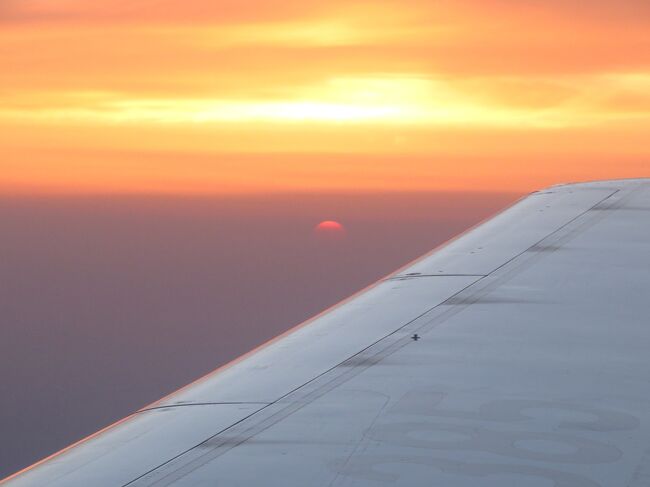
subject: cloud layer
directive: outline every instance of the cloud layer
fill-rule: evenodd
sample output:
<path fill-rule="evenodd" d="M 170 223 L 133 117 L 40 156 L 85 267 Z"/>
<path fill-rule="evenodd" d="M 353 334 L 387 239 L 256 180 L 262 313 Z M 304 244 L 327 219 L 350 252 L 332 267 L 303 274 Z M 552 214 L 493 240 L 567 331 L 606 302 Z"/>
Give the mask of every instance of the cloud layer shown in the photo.
<path fill-rule="evenodd" d="M 488 157 L 500 158 L 544 176 L 516 178 L 518 191 L 575 175 L 567 171 L 574 156 L 635 161 L 603 170 L 597 163 L 576 175 L 580 179 L 637 175 L 639 162 L 649 155 L 644 143 L 650 133 L 650 7 L 646 1 L 554 1 L 511 2 L 504 0 L 365 2 L 210 1 L 146 0 L 135 1 L 9 0 L 0 5 L 0 128 L 7 137 L 0 144 L 12 167 L 0 174 L 1 189 L 19 191 L 48 185 L 42 171 L 51 171 L 52 190 L 84 189 L 135 190 L 161 186 L 143 175 L 134 180 L 124 176 L 123 162 L 105 163 L 107 151 L 130 154 L 130 174 L 141 174 L 150 156 L 161 151 L 214 161 L 189 178 L 205 179 L 204 191 L 263 189 L 264 184 L 241 183 L 265 172 L 264 166 L 233 153 L 311 154 L 300 167 L 302 190 L 326 185 L 334 189 L 366 184 L 364 161 L 351 155 L 378 156 L 389 153 L 405 155 L 400 170 L 413 174 L 418 186 L 400 184 L 393 189 L 461 187 L 466 170 L 446 179 L 463 155 L 466 169 L 477 170 L 473 161 Z M 185 159 L 170 163 L 166 191 L 184 190 L 187 177 Z M 322 153 L 342 154 L 349 167 L 344 177 L 322 162 Z M 290 181 L 295 163 L 277 161 L 277 171 Z M 429 158 L 441 177 L 425 175 L 419 157 Z M 534 165 L 542 150 L 547 152 L 546 172 Z M 267 190 L 295 189 L 295 185 L 278 185 L 274 178 Z M 236 171 L 223 160 L 239 160 Z M 506 174 L 497 174 L 504 182 L 513 180 Z M 391 187 L 390 180 L 382 180 L 381 187 Z"/>

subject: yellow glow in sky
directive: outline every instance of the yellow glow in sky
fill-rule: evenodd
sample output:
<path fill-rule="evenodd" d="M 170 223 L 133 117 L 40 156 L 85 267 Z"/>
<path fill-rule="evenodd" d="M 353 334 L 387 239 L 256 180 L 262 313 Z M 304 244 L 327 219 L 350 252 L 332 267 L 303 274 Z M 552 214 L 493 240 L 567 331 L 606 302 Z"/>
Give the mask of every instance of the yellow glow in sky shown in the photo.
<path fill-rule="evenodd" d="M 159 0 L 156 10 L 122 0 L 87 2 L 80 0 L 9 0 L 0 7 L 0 152 L 0 191 L 150 191 L 183 192 L 372 189 L 391 190 L 471 188 L 525 190 L 564 180 L 647 175 L 650 133 L 650 10 L 646 2 L 555 0 L 535 4 L 465 0 L 429 4 L 407 0 L 364 3 L 261 1 L 255 3 Z"/>
<path fill-rule="evenodd" d="M 241 100 L 205 98 L 191 99 L 160 98 L 156 99 L 130 98 L 128 94 L 93 92 L 63 92 L 56 95 L 50 108 L 44 98 L 39 106 L 16 106 L 0 110 L 0 117 L 46 122 L 108 123 L 167 124 L 251 123 L 258 122 L 276 123 L 313 122 L 317 123 L 364 122 L 399 125 L 410 124 L 459 126 L 514 127 L 557 127 L 593 125 L 609 121 L 638 120 L 646 124 L 650 115 L 643 105 L 634 110 L 634 97 L 643 97 L 650 80 L 647 74 L 623 73 L 616 76 L 609 75 L 596 79 L 572 79 L 556 84 L 555 90 L 569 89 L 574 84 L 586 81 L 591 88 L 583 91 L 581 97 L 552 107 L 510 105 L 507 99 L 499 101 L 473 93 L 470 87 L 463 90 L 441 81 L 426 79 L 390 77 L 378 78 L 340 78 L 328 80 L 321 86 L 311 86 L 296 90 L 294 99 L 260 100 Z M 620 102 L 625 96 L 632 101 L 628 106 L 602 108 L 614 97 Z"/>

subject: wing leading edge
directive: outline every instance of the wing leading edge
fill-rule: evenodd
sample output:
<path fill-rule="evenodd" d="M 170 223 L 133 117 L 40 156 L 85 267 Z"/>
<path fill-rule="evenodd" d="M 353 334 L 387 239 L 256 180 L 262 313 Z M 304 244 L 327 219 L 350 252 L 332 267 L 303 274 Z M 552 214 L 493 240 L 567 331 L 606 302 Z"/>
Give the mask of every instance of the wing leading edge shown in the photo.
<path fill-rule="evenodd" d="M 650 485 L 650 367 L 648 314 L 650 293 L 650 180 L 623 180 L 557 186 L 533 194 L 479 226 L 328 311 L 286 333 L 262 347 L 97 434 L 5 480 L 7 486 L 289 485 L 366 486 L 393 485 L 500 486 L 504 485 L 574 487 Z"/>

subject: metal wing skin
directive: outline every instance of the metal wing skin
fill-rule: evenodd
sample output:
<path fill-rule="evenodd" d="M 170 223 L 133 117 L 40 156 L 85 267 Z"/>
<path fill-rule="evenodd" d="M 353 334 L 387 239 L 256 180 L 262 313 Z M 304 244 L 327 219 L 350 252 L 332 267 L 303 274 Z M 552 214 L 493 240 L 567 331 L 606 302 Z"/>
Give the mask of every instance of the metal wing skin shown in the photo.
<path fill-rule="evenodd" d="M 151 486 L 275 486 L 616 487 L 650 486 L 650 180 L 639 179 L 562 185 L 534 193 L 503 212 L 351 298 L 211 374 L 81 442 L 5 480 L 2 487 Z"/>

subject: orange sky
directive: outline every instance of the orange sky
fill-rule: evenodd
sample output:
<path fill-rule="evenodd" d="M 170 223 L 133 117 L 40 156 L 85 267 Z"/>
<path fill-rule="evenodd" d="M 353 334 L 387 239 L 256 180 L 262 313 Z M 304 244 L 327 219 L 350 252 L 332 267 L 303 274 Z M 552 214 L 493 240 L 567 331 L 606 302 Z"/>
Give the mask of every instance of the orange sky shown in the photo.
<path fill-rule="evenodd" d="M 646 0 L 506 0 L 294 1 L 194 0 L 3 0 L 0 4 L 0 192 L 204 192 L 485 189 L 523 191 L 562 181 L 650 175 L 650 3 Z"/>

